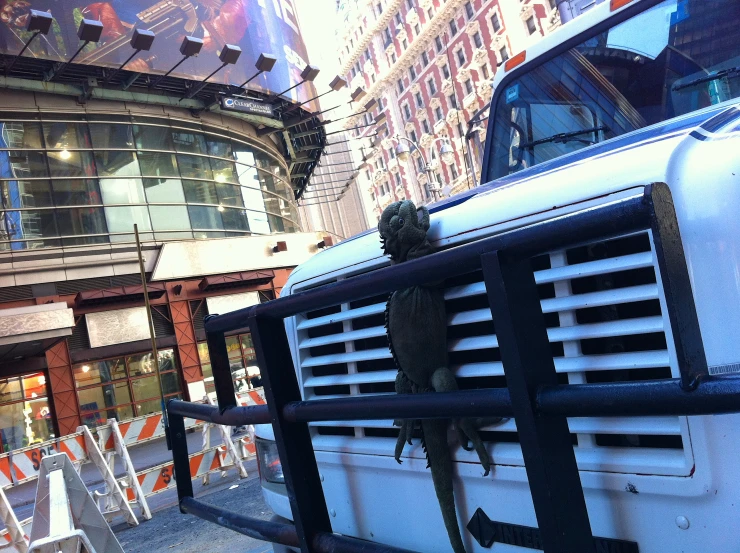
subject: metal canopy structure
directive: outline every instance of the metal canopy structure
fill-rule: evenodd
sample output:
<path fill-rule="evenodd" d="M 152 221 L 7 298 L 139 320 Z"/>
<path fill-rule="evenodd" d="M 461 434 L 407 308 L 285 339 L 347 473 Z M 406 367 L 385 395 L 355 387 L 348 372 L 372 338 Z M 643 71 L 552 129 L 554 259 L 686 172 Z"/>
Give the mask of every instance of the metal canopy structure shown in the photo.
<path fill-rule="evenodd" d="M 257 130 L 273 132 L 279 136 L 291 174 L 291 182 L 296 200 L 302 196 L 326 143 L 326 134 L 320 118 L 302 107 L 296 107 L 293 102 L 274 95 L 214 82 L 206 82 L 201 85 L 196 81 L 177 77 L 135 72 L 125 69 L 107 68 L 94 65 L 70 63 L 65 66 L 64 72 L 55 76 L 53 83 L 43 85 L 47 75 L 59 62 L 26 56 L 0 55 L 0 71 L 4 71 L 4 79 L 0 76 L 0 88 L 24 88 L 43 93 L 53 93 L 58 90 L 57 85 L 65 85 L 66 90 L 72 89 L 80 102 L 84 103 L 94 96 L 96 89 L 111 93 L 104 96 L 109 99 L 119 98 L 125 100 L 157 103 L 153 100 L 158 96 L 170 105 L 188 107 L 195 116 L 213 108 L 224 95 L 235 95 L 268 103 L 272 106 L 275 119 L 253 116 L 252 120 L 259 121 Z M 189 96 L 189 101 L 180 102 L 181 98 Z M 142 96 L 141 100 L 136 99 L 137 94 Z M 28 86 L 22 86 L 25 80 Z M 151 87 L 156 81 L 156 88 Z M 295 124 L 296 118 L 301 123 Z"/>
<path fill-rule="evenodd" d="M 206 320 L 205 325 L 219 407 L 172 400 L 168 405 L 172 430 L 174 463 L 178 474 L 189 470 L 184 416 L 234 426 L 272 422 L 295 524 L 260 521 L 195 499 L 190 479 L 177 479 L 180 510 L 253 537 L 299 548 L 302 553 L 359 552 L 400 553 L 404 550 L 333 533 L 309 429 L 309 421 L 444 418 L 498 416 L 515 418 L 543 549 L 547 553 L 597 553 L 566 417 L 605 416 L 690 415 L 740 412 L 740 376 L 710 377 L 672 198 L 666 184 L 646 185 L 643 193 L 469 243 L 414 260 L 370 272 Z M 355 301 L 419 284 L 441 280 L 482 270 L 491 314 L 496 329 L 507 387 L 440 393 L 397 394 L 303 401 L 283 319 L 336 304 Z M 647 230 L 652 233 L 681 378 L 610 383 L 559 384 L 531 259 L 542 253 Z M 224 333 L 249 326 L 268 399 L 266 406 L 244 407 L 236 406 Z"/>

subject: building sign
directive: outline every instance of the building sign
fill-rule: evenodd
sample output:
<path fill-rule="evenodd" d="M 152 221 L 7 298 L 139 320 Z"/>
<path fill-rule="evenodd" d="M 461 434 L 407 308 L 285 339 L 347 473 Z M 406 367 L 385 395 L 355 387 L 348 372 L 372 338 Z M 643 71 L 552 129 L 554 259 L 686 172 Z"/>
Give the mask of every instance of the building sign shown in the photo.
<path fill-rule="evenodd" d="M 92 348 L 141 340 L 150 339 L 148 320 L 145 306 L 102 312 L 85 314 L 90 346 Z"/>
<path fill-rule="evenodd" d="M 259 293 L 255 291 L 219 296 L 210 297 L 206 298 L 206 302 L 209 314 L 223 314 L 227 313 L 255 305 L 260 303 Z"/>
<path fill-rule="evenodd" d="M 126 70 L 162 75 L 182 60 L 179 48 L 184 36 L 203 38 L 204 44 L 199 55 L 186 60 L 173 72 L 172 76 L 200 81 L 221 65 L 217 55 L 225 44 L 237 45 L 243 50 L 237 63 L 226 67 L 211 77 L 208 81 L 239 85 L 254 75 L 256 62 L 261 52 L 277 56 L 277 62 L 271 72 L 260 74 L 247 87 L 268 92 L 281 92 L 302 81 L 300 75 L 308 61 L 305 46 L 299 30 L 294 0 L 159 0 L 5 0 L 0 21 L 0 54 L 18 54 L 31 35 L 26 29 L 30 9 L 50 12 L 55 21 L 49 34 L 33 41 L 23 56 L 58 61 L 68 61 L 81 45 L 76 33 L 81 18 L 100 20 L 104 27 L 100 43 L 86 45 L 73 63 L 117 68 L 134 52 L 129 44 L 135 27 L 151 30 L 156 37 L 150 51 L 141 53 L 126 65 Z M 313 84 L 307 83 L 285 94 L 301 102 L 315 96 Z"/>
<path fill-rule="evenodd" d="M 272 105 L 252 100 L 230 97 L 221 97 L 221 107 L 226 110 L 228 110 L 265 116 L 268 117 L 274 117 Z"/>

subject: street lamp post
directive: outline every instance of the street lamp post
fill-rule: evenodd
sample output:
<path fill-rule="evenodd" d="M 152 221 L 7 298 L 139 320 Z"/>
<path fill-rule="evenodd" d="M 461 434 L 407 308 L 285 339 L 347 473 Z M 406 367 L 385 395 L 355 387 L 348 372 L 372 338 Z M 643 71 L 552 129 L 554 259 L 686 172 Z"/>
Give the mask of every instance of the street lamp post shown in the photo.
<path fill-rule="evenodd" d="M 404 162 L 408 161 L 410 154 L 414 149 L 418 151 L 422 158 L 429 183 L 434 182 L 434 174 L 431 166 L 421 147 L 415 142 L 405 137 L 397 135 L 393 138 L 398 143 L 395 149 L 396 155 L 400 161 Z M 430 145 L 431 148 L 436 142 L 442 142 L 440 149 L 440 156 L 444 164 L 451 165 L 454 163 L 454 152 L 448 138 L 435 138 Z M 442 191 L 439 187 L 435 186 L 431 189 L 436 196 Z M 411 145 L 411 149 L 407 144 Z"/>

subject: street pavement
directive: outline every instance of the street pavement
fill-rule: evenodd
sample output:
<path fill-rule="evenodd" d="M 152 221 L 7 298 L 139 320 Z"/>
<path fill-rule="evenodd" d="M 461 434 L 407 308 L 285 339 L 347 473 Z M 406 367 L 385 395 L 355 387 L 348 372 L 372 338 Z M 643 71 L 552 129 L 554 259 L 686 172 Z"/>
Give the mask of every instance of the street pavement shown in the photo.
<path fill-rule="evenodd" d="M 270 553 L 272 549 L 271 545 L 247 537 L 190 515 L 184 515 L 179 512 L 176 490 L 172 488 L 149 497 L 148 503 L 153 515 L 151 520 L 145 521 L 139 517 L 138 509 L 133 509 L 141 524 L 130 528 L 122 517 L 116 517 L 111 523 L 126 553 L 224 553 L 236 551 L 240 553 Z M 204 486 L 200 478 L 193 481 L 194 495 L 203 500 L 246 515 L 268 520 L 272 515 L 271 510 L 264 504 L 255 459 L 244 463 L 249 476 L 241 480 L 232 468 L 223 479 L 217 472 L 211 475 L 209 484 Z M 171 452 L 167 450 L 165 441 L 161 439 L 129 448 L 129 453 L 137 471 L 171 461 Z M 19 520 L 23 520 L 32 516 L 37 485 L 34 481 L 5 490 Z M 81 473 L 83 480 L 90 491 L 104 490 L 102 479 L 93 463 L 83 465 Z M 195 453 L 201 449 L 202 435 L 199 430 L 188 434 L 189 453 Z M 220 435 L 216 429 L 211 429 L 211 445 L 221 444 Z M 124 476 L 120 462 L 117 457 L 116 477 Z"/>

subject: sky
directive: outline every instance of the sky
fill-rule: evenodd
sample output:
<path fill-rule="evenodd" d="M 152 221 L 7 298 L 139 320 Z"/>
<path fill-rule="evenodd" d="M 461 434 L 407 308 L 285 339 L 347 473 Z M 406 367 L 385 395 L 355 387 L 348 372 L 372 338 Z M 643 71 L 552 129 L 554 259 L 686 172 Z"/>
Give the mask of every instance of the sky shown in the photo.
<path fill-rule="evenodd" d="M 338 42 L 336 36 L 339 20 L 336 11 L 336 0 L 295 0 L 297 13 L 302 35 L 307 48 L 310 63 L 318 66 L 321 70 L 314 83 L 318 94 L 329 90 L 329 84 L 337 74 L 340 68 L 338 58 Z M 349 89 L 340 92 L 329 94 L 319 100 L 322 104 L 322 110 L 341 103 L 349 101 Z M 328 114 L 326 118 L 337 118 L 350 112 L 343 109 L 337 109 Z M 337 130 L 339 126 L 332 126 L 332 130 Z"/>

